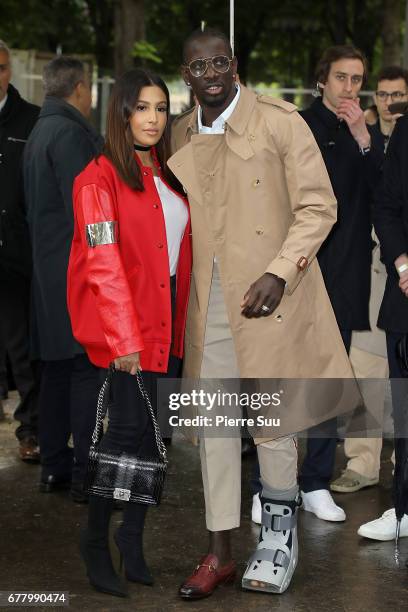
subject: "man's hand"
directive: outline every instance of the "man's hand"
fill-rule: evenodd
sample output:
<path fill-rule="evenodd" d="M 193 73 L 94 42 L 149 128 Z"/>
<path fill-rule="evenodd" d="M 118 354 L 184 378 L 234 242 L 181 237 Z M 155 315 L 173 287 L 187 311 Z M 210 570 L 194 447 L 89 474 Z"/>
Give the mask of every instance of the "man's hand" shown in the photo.
<path fill-rule="evenodd" d="M 401 290 L 407 298 L 408 296 L 408 271 L 405 271 L 400 275 L 399 286 Z"/>
<path fill-rule="evenodd" d="M 137 371 L 142 368 L 140 368 L 140 362 L 139 353 L 135 353 L 119 357 L 114 360 L 115 369 L 123 372 L 127 372 L 132 375 L 136 375 Z"/>
<path fill-rule="evenodd" d="M 241 314 L 247 318 L 266 316 L 271 315 L 277 307 L 281 301 L 285 286 L 285 281 L 271 273 L 266 273 L 252 284 L 246 293 L 241 304 L 242 312 Z M 264 305 L 268 310 L 262 308 Z"/>
<path fill-rule="evenodd" d="M 408 256 L 406 253 L 402 253 L 395 261 L 394 264 L 396 268 L 400 278 L 399 283 L 399 287 L 406 297 L 408 297 L 408 269 L 402 272 L 398 272 L 398 268 L 403 265 L 408 265 Z"/>
<path fill-rule="evenodd" d="M 345 121 L 346 122 L 353 137 L 361 148 L 369 147 L 371 140 L 366 124 L 364 113 L 360 106 L 360 101 L 357 97 L 356 99 L 343 98 L 336 110 L 337 117 Z"/>

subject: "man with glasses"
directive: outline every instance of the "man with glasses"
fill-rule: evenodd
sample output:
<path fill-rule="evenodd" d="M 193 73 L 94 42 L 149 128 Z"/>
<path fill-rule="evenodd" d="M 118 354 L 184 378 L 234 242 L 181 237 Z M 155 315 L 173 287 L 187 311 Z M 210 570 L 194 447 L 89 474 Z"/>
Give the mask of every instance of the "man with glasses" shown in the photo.
<path fill-rule="evenodd" d="M 184 44 L 183 77 L 200 104 L 174 121 L 172 139 L 174 155 L 168 163 L 188 194 L 191 210 L 193 238 L 193 273 L 187 322 L 184 376 L 193 379 L 256 379 L 283 378 L 352 377 L 350 367 L 315 257 L 316 253 L 335 221 L 336 205 L 321 155 L 310 131 L 291 103 L 257 95 L 236 82 L 237 60 L 224 33 L 209 29 L 192 33 Z M 297 477 L 297 451 L 293 436 L 273 433 L 256 440 L 262 481 L 262 526 L 257 549 L 249 560 L 241 584 L 246 589 L 280 594 L 288 588 L 297 563 L 297 511 L 299 504 Z M 241 440 L 239 427 L 236 435 L 203 436 L 199 441 L 209 543 L 208 552 L 178 592 L 183 599 L 198 599 L 211 595 L 217 586 L 234 580 L 237 568 L 231 554 L 230 532 L 240 524 Z"/>
<path fill-rule="evenodd" d="M 396 123 L 395 119 L 398 115 L 391 115 L 388 109 L 391 102 L 402 102 L 407 100 L 408 83 L 408 72 L 401 68 L 394 66 L 383 69 L 379 75 L 375 100 L 380 120 L 375 127 L 379 137 L 385 144 L 387 151 L 384 167 L 384 180 L 376 201 L 374 220 L 376 232 L 380 240 L 382 258 L 386 267 L 387 279 L 378 319 L 378 327 L 385 331 L 394 417 L 394 425 L 406 410 L 406 402 L 401 405 L 399 397 L 404 388 L 398 380 L 406 376 L 397 357 L 397 348 L 400 341 L 408 332 L 408 241 L 407 222 L 408 218 L 407 183 L 407 167 L 408 119 L 406 115 Z M 397 523 L 395 508 L 390 508 L 379 517 L 360 526 L 357 533 L 362 537 L 382 541 L 390 541 L 395 538 Z M 408 537 L 408 514 L 404 513 L 400 526 L 400 537 Z M 398 457 L 398 441 L 395 449 Z"/>
<path fill-rule="evenodd" d="M 378 115 L 378 120 L 373 129 L 374 136 L 382 145 L 385 152 L 397 119 L 401 114 L 392 114 L 389 110 L 390 104 L 397 102 L 407 102 L 408 98 L 408 71 L 398 66 L 390 66 L 382 69 L 378 76 L 377 87 L 376 91 L 374 95 L 374 100 Z"/>

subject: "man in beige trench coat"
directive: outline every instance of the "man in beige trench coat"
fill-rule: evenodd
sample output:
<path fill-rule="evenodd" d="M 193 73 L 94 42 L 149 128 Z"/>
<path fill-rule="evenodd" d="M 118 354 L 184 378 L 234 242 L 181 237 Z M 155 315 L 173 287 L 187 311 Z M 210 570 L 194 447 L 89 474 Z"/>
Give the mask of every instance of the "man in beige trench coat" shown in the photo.
<path fill-rule="evenodd" d="M 173 153 L 168 164 L 187 192 L 191 208 L 193 239 L 193 273 L 186 333 L 185 376 L 191 378 L 351 378 L 352 374 L 315 255 L 336 220 L 336 203 L 322 158 L 311 132 L 292 104 L 253 93 L 236 82 L 237 59 L 233 58 L 229 41 L 222 33 L 209 29 L 191 34 L 184 45 L 183 76 L 201 105 L 174 120 L 172 137 Z M 262 524 L 258 548 L 249 560 L 242 582 L 244 588 L 281 594 L 288 587 L 297 562 L 296 518 L 299 499 L 297 480 L 297 449 L 292 435 L 274 440 L 257 440 L 262 486 Z M 209 551 L 180 589 L 180 596 L 186 599 L 197 599 L 210 595 L 218 585 L 235 579 L 236 567 L 231 555 L 229 532 L 240 525 L 240 437 L 202 437 L 200 447 L 207 525 L 210 535 Z"/>

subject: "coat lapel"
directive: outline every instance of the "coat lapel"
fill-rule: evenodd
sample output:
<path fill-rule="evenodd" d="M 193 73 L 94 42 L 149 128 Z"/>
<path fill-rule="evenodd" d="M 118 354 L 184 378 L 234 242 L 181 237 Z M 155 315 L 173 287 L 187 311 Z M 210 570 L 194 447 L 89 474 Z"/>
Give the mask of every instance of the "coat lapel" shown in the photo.
<path fill-rule="evenodd" d="M 247 127 L 254 110 L 256 102 L 256 95 L 242 85 L 239 100 L 232 114 L 226 122 L 225 130 L 226 132 L 226 143 L 229 149 L 242 159 L 247 160 L 253 156 L 254 152 L 251 144 L 252 136 L 248 132 Z M 200 204 L 203 204 L 202 199 L 200 186 L 194 162 L 193 147 L 191 140 L 192 135 L 197 134 L 197 119 L 198 109 L 196 108 L 193 112 L 186 126 L 185 139 L 186 144 L 179 149 L 168 161 L 168 166 L 181 183 L 187 193 L 191 196 Z"/>
<path fill-rule="evenodd" d="M 181 148 L 168 160 L 167 165 L 180 182 L 187 194 L 200 204 L 202 204 L 202 199 L 201 192 L 193 159 L 193 146 L 191 142 L 189 142 Z"/>
<path fill-rule="evenodd" d="M 250 158 L 255 154 L 251 145 L 251 134 L 248 133 L 247 127 L 255 107 L 256 99 L 256 95 L 241 85 L 240 97 L 236 106 L 232 114 L 226 121 L 226 142 L 228 147 L 244 161 Z"/>

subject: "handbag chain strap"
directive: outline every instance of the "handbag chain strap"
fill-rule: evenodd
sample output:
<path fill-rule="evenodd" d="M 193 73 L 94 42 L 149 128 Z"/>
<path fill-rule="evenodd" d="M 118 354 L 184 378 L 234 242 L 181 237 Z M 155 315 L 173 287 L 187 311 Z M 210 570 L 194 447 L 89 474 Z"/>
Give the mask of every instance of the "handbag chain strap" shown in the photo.
<path fill-rule="evenodd" d="M 165 462 L 167 459 L 166 454 L 167 456 L 166 448 L 162 439 L 161 433 L 156 418 L 150 399 L 145 389 L 143 382 L 142 375 L 139 369 L 136 374 L 136 377 L 140 392 L 145 401 L 147 407 L 151 417 L 154 430 L 157 449 L 160 455 Z"/>
<path fill-rule="evenodd" d="M 99 392 L 97 403 L 96 424 L 92 436 L 92 445 L 97 445 L 102 435 L 103 421 L 107 411 L 108 403 L 106 398 L 112 379 L 115 370 L 113 366 L 110 366 L 106 377 Z M 136 378 L 139 390 L 144 400 L 152 421 L 157 449 L 159 454 L 163 461 L 167 461 L 167 455 L 166 448 L 163 442 L 161 434 L 150 399 L 145 389 L 141 373 L 140 373 L 139 369 L 136 374 Z"/>

